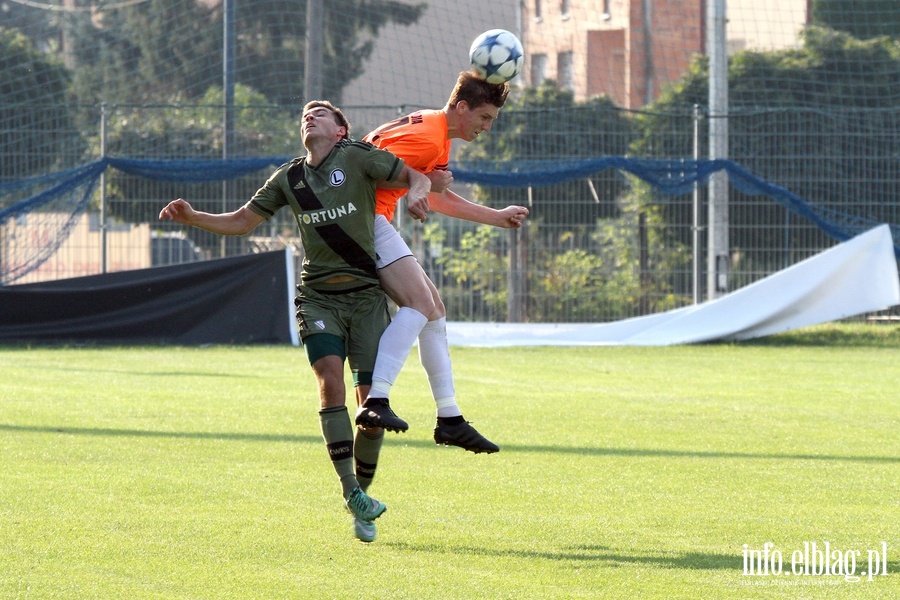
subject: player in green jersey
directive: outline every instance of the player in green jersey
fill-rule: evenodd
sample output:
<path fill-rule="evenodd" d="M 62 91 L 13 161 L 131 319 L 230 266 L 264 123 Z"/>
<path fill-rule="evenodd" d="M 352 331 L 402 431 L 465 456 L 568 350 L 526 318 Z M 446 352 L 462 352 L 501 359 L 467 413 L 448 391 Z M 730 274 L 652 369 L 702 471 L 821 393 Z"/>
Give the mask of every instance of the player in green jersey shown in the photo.
<path fill-rule="evenodd" d="M 158 218 L 197 227 L 221 235 L 245 235 L 287 205 L 297 220 L 305 256 L 295 301 L 302 339 L 319 387 L 321 429 L 334 468 L 340 480 L 346 507 L 353 513 L 355 534 L 362 541 L 372 541 L 376 534 L 374 521 L 387 509 L 384 504 L 368 496 L 366 490 L 373 477 L 385 429 L 405 430 L 407 424 L 393 414 L 388 404 L 363 407 L 370 419 L 355 430 L 347 412 L 343 362 L 348 361 L 354 376 L 358 404 L 363 404 L 372 380 L 379 339 L 390 322 L 386 299 L 379 285 L 374 247 L 375 186 L 379 181 L 409 188 L 407 206 L 414 217 L 425 220 L 430 182 L 427 177 L 409 168 L 393 154 L 349 138 L 350 125 L 340 110 L 324 100 L 311 102 L 304 106 L 301 134 L 307 155 L 279 167 L 246 205 L 230 213 L 213 214 L 194 210 L 184 199 L 176 199 L 163 208 Z"/>

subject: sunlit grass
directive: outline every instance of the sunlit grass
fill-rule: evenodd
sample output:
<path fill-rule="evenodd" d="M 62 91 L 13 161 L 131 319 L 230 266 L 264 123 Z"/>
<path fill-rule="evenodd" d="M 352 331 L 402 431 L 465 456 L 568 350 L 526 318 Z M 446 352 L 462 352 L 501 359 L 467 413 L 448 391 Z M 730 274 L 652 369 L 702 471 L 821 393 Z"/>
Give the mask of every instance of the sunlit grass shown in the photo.
<path fill-rule="evenodd" d="M 503 449 L 490 457 L 437 446 L 430 440 L 434 410 L 423 374 L 413 355 L 399 381 L 391 404 L 412 425 L 407 435 L 388 434 L 372 494 L 389 505 L 373 545 L 355 542 L 319 432 L 313 379 L 301 349 L 283 347 L 0 348 L 0 598 L 894 598 L 900 595 L 898 522 L 900 490 L 900 336 L 895 326 L 850 325 L 815 328 L 753 343 L 652 348 L 453 348 L 458 394 L 465 416 Z M 742 553 L 770 542 L 784 554 L 786 571 L 793 551 L 812 541 L 842 550 L 865 552 L 887 543 L 889 575 L 853 583 L 840 576 L 745 576 Z"/>

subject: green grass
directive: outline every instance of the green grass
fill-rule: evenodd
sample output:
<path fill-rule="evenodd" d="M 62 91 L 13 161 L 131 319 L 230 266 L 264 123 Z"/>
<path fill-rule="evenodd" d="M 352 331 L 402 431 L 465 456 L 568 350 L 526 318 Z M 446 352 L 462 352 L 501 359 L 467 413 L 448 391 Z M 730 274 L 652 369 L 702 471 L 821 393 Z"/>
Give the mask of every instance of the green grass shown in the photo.
<path fill-rule="evenodd" d="M 1 347 L 0 355 L 0 598 L 661 598 L 900 598 L 900 329 L 891 325 L 846 325 L 813 328 L 752 343 L 667 347 L 452 349 L 460 403 L 467 418 L 503 448 L 499 455 L 477 455 L 432 444 L 433 405 L 415 355 L 401 376 L 391 404 L 412 426 L 406 435 L 389 434 L 372 494 L 389 505 L 373 545 L 355 542 L 318 429 L 315 387 L 303 350 L 289 347 Z M 755 550 L 772 541 L 789 571 L 791 553 L 810 541 L 842 550 L 861 550 L 857 574 L 866 568 L 866 551 L 887 542 L 889 575 L 853 583 L 839 576 L 748 576 L 743 573 L 743 544 Z"/>

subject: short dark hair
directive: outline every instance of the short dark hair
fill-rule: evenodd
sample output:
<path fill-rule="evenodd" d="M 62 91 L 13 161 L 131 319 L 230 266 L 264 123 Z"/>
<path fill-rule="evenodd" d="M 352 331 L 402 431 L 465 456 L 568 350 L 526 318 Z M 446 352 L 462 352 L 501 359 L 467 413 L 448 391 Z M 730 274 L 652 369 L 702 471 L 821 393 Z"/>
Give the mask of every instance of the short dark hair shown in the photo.
<path fill-rule="evenodd" d="M 341 110 L 330 102 L 325 100 L 315 100 L 307 103 L 304 107 L 302 113 L 304 114 L 316 108 L 324 108 L 330 111 L 333 115 L 337 124 L 344 127 L 346 132 L 342 139 L 349 139 L 351 126 L 349 122 Z"/>
<path fill-rule="evenodd" d="M 448 102 L 449 106 L 454 107 L 463 100 L 472 108 L 477 108 L 485 104 L 490 104 L 499 108 L 503 106 L 509 93 L 510 87 L 508 83 L 496 84 L 489 83 L 472 71 L 464 71 L 459 74 L 456 85 L 451 94 Z"/>

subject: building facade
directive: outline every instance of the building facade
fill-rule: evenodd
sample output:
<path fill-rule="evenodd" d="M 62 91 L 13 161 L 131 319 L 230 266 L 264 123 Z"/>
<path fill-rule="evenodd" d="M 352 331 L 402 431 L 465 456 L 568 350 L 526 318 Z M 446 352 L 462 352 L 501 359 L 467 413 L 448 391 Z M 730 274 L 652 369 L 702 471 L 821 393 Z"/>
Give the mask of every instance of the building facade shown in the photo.
<path fill-rule="evenodd" d="M 526 57 L 525 85 L 535 86 L 548 79 L 573 92 L 577 101 L 599 95 L 607 95 L 619 106 L 635 110 L 654 100 L 665 86 L 678 80 L 687 69 L 696 53 L 705 53 L 707 0 L 523 0 L 521 24 Z M 808 21 L 810 0 L 728 0 L 728 52 L 752 48 L 766 50 L 797 46 L 799 32 Z"/>

